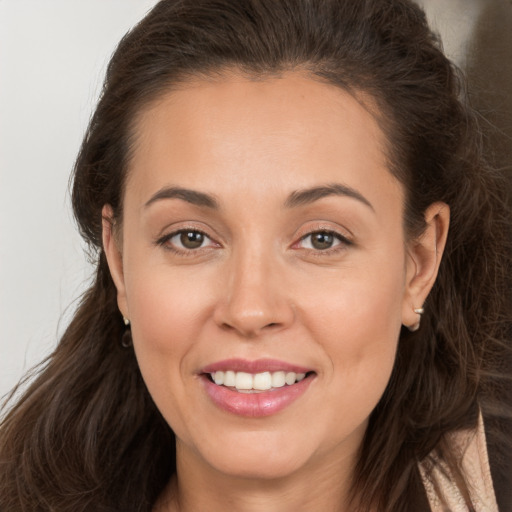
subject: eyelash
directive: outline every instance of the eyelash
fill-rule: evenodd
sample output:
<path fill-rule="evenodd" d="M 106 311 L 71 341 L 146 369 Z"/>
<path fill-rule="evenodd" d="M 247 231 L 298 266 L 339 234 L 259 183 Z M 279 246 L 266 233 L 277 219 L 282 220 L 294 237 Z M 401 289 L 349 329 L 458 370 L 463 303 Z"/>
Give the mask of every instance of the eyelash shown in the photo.
<path fill-rule="evenodd" d="M 353 245 L 353 242 L 343 235 L 336 231 L 328 229 L 323 229 L 321 228 L 310 231 L 306 234 L 300 237 L 299 241 L 294 244 L 294 246 L 312 236 L 316 234 L 320 234 L 333 236 L 339 243 L 333 246 L 323 250 L 318 249 L 314 249 L 305 248 L 309 253 L 315 257 L 320 257 L 328 255 L 339 252 L 344 250 L 348 247 Z"/>
<path fill-rule="evenodd" d="M 312 236 L 316 234 L 321 234 L 333 236 L 339 243 L 329 248 L 323 250 L 306 248 L 306 250 L 315 256 L 320 257 L 341 251 L 354 244 L 353 242 L 345 236 L 333 230 L 319 228 L 311 231 L 300 237 L 298 241 L 294 243 L 292 247 Z M 197 255 L 199 251 L 206 249 L 208 247 L 200 247 L 196 249 L 181 249 L 167 243 L 177 235 L 185 233 L 198 233 L 202 235 L 208 240 L 213 241 L 206 232 L 196 228 L 183 228 L 165 235 L 156 240 L 155 244 L 162 247 L 166 250 L 178 255 L 187 257 Z"/>
<path fill-rule="evenodd" d="M 185 233 L 198 233 L 204 236 L 208 240 L 213 241 L 206 232 L 196 228 L 183 228 L 165 235 L 156 240 L 155 244 L 164 248 L 164 249 L 180 256 L 185 256 L 185 257 L 197 255 L 199 251 L 206 249 L 206 247 L 200 247 L 196 249 L 185 249 L 178 248 L 167 243 L 176 236 Z"/>

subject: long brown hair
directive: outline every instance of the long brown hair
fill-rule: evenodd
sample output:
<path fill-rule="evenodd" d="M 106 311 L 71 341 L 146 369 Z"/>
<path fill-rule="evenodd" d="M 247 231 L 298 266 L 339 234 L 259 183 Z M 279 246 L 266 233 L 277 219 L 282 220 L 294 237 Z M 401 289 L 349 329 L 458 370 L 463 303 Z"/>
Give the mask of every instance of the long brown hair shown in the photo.
<path fill-rule="evenodd" d="M 54 353 L 40 366 L 36 379 L 6 414 L 0 428 L 0 510 L 10 511 L 149 511 L 175 469 L 174 434 L 162 418 L 143 383 L 133 350 L 120 346 L 124 326 L 116 304 L 116 292 L 104 256 L 101 239 L 101 208 L 110 203 L 117 221 L 122 222 L 122 202 L 134 117 L 147 104 L 192 76 L 217 74 L 230 69 L 261 78 L 295 68 L 355 94 L 362 93 L 378 105 L 375 113 L 388 139 L 389 170 L 402 182 L 406 191 L 404 226 L 409 238 L 422 234 L 424 210 L 433 202 L 444 201 L 451 207 L 451 229 L 437 281 L 427 301 L 420 330 L 413 333 L 402 329 L 394 371 L 384 395 L 371 416 L 353 482 L 353 494 L 361 511 L 407 512 L 421 483 L 417 463 L 434 452 L 447 463 L 469 506 L 471 500 L 457 456 L 447 442 L 447 433 L 474 425 L 479 408 L 486 417 L 490 442 L 503 443 L 501 423 L 509 415 L 511 303 L 510 298 L 511 253 L 510 224 L 502 178 L 485 161 L 477 119 L 463 103 L 460 76 L 443 54 L 437 39 L 428 29 L 423 12 L 408 0 L 163 0 L 121 41 L 109 65 L 102 95 L 86 134 L 74 168 L 73 207 L 81 234 L 96 255 L 97 274 Z"/>

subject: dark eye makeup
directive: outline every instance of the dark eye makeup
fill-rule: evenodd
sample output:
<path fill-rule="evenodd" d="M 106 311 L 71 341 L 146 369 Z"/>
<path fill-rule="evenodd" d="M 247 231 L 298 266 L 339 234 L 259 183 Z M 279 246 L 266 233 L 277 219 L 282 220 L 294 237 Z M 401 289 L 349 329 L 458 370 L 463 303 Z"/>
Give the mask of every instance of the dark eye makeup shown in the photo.
<path fill-rule="evenodd" d="M 203 249 L 216 248 L 222 247 L 218 243 L 214 241 L 204 232 L 195 228 L 186 228 L 174 231 L 159 238 L 154 243 L 178 255 L 191 256 Z M 354 244 L 346 237 L 335 231 L 322 229 L 318 229 L 309 232 L 292 245 L 293 249 L 303 250 L 326 254 L 340 250 Z"/>

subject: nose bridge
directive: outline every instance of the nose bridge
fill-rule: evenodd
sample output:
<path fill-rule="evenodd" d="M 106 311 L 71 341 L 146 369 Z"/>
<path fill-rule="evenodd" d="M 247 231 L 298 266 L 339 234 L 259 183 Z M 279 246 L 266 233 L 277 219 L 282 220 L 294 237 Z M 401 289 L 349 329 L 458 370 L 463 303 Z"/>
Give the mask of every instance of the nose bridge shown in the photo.
<path fill-rule="evenodd" d="M 231 328 L 246 336 L 253 336 L 265 329 L 282 327 L 289 324 L 293 319 L 293 312 L 280 278 L 279 260 L 272 244 L 253 238 L 250 242 L 237 244 L 233 249 L 226 271 L 225 289 L 222 293 L 223 297 L 217 309 L 217 322 L 223 326 Z"/>

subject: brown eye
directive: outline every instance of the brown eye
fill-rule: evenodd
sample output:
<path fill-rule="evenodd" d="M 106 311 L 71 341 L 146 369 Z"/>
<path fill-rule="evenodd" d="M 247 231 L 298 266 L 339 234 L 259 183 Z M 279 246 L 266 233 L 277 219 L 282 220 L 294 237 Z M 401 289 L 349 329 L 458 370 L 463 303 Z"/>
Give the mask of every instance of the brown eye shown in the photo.
<path fill-rule="evenodd" d="M 211 239 L 207 234 L 195 229 L 182 229 L 163 236 L 159 239 L 155 241 L 157 245 L 177 254 L 182 256 L 191 255 L 200 249 L 211 249 L 218 248 L 221 246 Z"/>
<path fill-rule="evenodd" d="M 184 231 L 179 234 L 179 239 L 182 246 L 187 249 L 196 249 L 202 246 L 206 237 L 203 233 L 196 231 Z"/>
<path fill-rule="evenodd" d="M 335 242 L 335 238 L 333 234 L 325 232 L 318 232 L 310 235 L 311 237 L 311 243 L 312 247 L 318 250 L 323 250 L 331 248 Z"/>
<path fill-rule="evenodd" d="M 333 231 L 314 231 L 303 237 L 301 239 L 298 244 L 298 248 L 307 249 L 313 251 L 327 251 L 331 249 L 347 247 L 353 244 L 352 242 L 342 235 Z"/>

